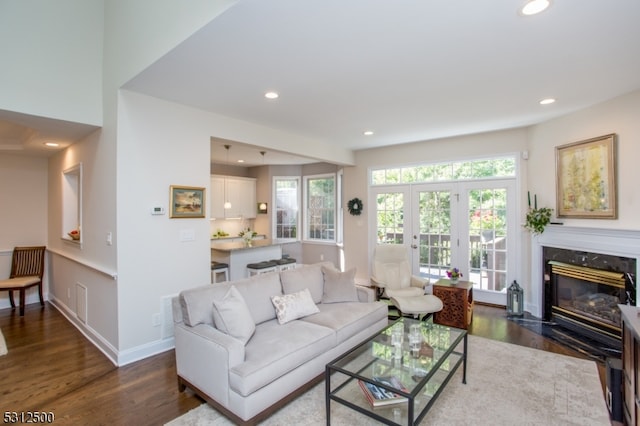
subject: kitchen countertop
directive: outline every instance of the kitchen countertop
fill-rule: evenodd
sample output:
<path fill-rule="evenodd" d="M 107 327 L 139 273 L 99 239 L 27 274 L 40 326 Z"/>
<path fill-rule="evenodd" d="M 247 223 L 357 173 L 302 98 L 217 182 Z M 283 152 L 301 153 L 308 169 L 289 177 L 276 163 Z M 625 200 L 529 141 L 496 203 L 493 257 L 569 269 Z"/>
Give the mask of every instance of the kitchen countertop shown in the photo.
<path fill-rule="evenodd" d="M 256 248 L 267 247 L 284 244 L 296 242 L 298 241 L 294 239 L 256 239 L 252 241 L 252 245 L 250 247 L 245 243 L 241 241 L 229 242 L 221 242 L 217 241 L 211 243 L 211 249 L 219 251 L 228 252 L 236 251 L 251 250 Z"/>

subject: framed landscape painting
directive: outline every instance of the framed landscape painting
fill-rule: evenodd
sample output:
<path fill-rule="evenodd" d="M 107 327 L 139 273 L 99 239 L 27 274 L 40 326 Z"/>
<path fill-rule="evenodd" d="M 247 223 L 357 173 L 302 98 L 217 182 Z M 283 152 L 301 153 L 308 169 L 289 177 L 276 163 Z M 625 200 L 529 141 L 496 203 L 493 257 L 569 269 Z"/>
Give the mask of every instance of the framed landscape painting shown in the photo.
<path fill-rule="evenodd" d="M 170 218 L 205 218 L 205 213 L 204 209 L 205 203 L 205 188 L 199 187 L 176 186 L 172 185 L 170 188 Z"/>
<path fill-rule="evenodd" d="M 616 134 L 610 134 L 604 136 L 556 147 L 557 216 L 559 217 L 613 219 L 617 219 L 616 174 Z"/>

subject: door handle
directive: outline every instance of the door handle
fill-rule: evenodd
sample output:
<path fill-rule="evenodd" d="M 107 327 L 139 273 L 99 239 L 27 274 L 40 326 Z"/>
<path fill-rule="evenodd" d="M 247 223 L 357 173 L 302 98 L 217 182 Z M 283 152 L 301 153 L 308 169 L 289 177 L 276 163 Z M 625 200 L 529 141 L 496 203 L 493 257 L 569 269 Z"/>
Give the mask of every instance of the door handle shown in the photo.
<path fill-rule="evenodd" d="M 412 243 L 411 248 L 416 249 L 418 248 L 418 246 L 414 244 L 413 245 Z"/>

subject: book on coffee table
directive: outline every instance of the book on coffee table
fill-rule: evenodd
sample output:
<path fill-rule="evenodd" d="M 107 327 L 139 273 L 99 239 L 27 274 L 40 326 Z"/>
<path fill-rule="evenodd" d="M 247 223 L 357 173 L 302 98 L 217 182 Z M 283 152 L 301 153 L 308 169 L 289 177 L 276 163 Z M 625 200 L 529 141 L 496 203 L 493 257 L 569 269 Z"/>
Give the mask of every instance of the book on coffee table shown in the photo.
<path fill-rule="evenodd" d="M 387 405 L 401 403 L 407 401 L 407 398 L 369 382 L 359 380 L 358 382 L 366 398 L 373 407 L 377 407 Z M 396 376 L 389 376 L 387 377 L 375 377 L 374 380 L 403 391 L 404 392 L 409 392 Z"/>

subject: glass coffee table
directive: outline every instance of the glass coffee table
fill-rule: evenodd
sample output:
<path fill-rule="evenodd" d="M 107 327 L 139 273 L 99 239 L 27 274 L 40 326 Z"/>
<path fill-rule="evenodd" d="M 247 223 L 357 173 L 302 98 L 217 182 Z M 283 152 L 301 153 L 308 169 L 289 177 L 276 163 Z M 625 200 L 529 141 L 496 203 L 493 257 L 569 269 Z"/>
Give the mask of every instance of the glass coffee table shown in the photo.
<path fill-rule="evenodd" d="M 460 365 L 463 366 L 462 383 L 466 383 L 467 336 L 465 330 L 434 324 L 431 319 L 424 321 L 400 318 L 369 339 L 327 364 L 325 372 L 326 423 L 330 426 L 330 405 L 332 400 L 386 424 L 393 425 L 416 425 L 423 419 Z"/>

